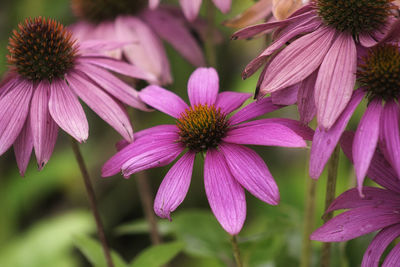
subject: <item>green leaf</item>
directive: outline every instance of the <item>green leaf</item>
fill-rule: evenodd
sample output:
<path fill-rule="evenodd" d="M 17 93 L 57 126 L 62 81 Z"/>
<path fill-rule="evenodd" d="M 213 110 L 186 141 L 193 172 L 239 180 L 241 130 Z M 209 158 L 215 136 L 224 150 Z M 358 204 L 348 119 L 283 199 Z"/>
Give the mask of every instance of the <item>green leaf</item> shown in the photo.
<path fill-rule="evenodd" d="M 93 266 L 98 267 L 107 267 L 106 259 L 105 258 L 101 244 L 97 241 L 85 235 L 76 235 L 74 238 L 74 243 L 78 248 L 92 264 Z M 115 252 L 111 250 L 111 256 L 115 267 L 128 267 L 127 263 Z"/>
<path fill-rule="evenodd" d="M 172 242 L 159 245 L 151 247 L 147 249 L 138 255 L 135 260 L 131 263 L 131 267 L 158 267 L 163 265 L 167 263 L 171 260 L 181 251 L 182 251 L 185 245 L 183 242 L 180 242 Z"/>

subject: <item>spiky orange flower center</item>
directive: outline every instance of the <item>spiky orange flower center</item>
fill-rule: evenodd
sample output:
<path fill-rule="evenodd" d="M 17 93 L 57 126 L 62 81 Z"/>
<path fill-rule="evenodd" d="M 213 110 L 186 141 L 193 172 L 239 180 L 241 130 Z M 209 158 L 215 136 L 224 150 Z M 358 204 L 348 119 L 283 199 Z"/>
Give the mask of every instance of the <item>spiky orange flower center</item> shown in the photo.
<path fill-rule="evenodd" d="M 207 104 L 203 105 L 196 105 L 186 110 L 177 121 L 177 125 L 179 129 L 179 141 L 183 143 L 188 148 L 193 151 L 198 152 L 205 151 L 210 148 L 214 148 L 218 146 L 222 139 L 225 135 L 229 124 L 224 113 L 222 113 L 220 108 L 217 109 L 214 105 L 209 106 Z"/>
<path fill-rule="evenodd" d="M 396 99 L 400 96 L 400 54 L 399 47 L 396 45 L 385 44 L 370 49 L 366 57 L 363 58 L 363 63 L 359 64 L 357 74 L 357 80 L 368 92 L 369 99 L 379 97 L 385 100 Z"/>
<path fill-rule="evenodd" d="M 129 15 L 136 14 L 148 5 L 148 0 L 84 0 L 72 0 L 72 8 L 76 16 L 80 18 L 96 23 L 106 20 L 115 18 L 119 15 Z"/>
<path fill-rule="evenodd" d="M 40 81 L 41 80 L 51 80 L 55 78 L 62 78 L 67 71 L 73 67 L 77 50 L 71 37 L 71 33 L 64 28 L 63 25 L 51 19 L 47 19 L 40 17 L 33 19 L 26 19 L 24 23 L 18 25 L 19 30 L 14 30 L 11 38 L 10 36 L 8 49 L 9 51 L 8 62 L 15 67 L 17 72 L 24 77 L 30 80 Z"/>
<path fill-rule="evenodd" d="M 357 36 L 362 33 L 369 33 L 379 29 L 386 21 L 391 11 L 395 7 L 392 3 L 393 0 L 314 0 L 317 7 L 318 13 L 324 22 L 326 24 L 333 27 L 341 32 L 348 32 L 355 36 Z"/>

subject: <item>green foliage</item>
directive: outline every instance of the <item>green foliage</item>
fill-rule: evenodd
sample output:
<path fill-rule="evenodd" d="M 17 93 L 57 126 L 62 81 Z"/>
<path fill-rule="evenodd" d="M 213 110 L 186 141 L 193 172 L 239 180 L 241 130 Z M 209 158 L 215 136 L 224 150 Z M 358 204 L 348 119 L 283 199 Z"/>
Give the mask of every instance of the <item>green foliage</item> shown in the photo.
<path fill-rule="evenodd" d="M 137 256 L 130 265 L 132 267 L 140 267 L 144 266 L 149 267 L 160 267 L 166 264 L 176 256 L 183 249 L 185 244 L 182 242 L 172 242 L 166 243 L 148 248 Z"/>

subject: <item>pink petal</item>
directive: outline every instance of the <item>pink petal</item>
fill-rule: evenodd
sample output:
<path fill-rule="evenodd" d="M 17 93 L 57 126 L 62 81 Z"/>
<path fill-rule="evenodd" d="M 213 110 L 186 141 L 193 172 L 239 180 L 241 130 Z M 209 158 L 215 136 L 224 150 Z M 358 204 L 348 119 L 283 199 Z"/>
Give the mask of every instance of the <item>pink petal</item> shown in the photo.
<path fill-rule="evenodd" d="M 141 100 L 150 106 L 154 108 L 175 118 L 180 118 L 181 114 L 185 112 L 185 110 L 189 108 L 187 104 L 177 95 L 167 90 L 160 87 L 154 85 L 150 85 L 145 88 L 139 93 Z"/>
<path fill-rule="evenodd" d="M 400 177 L 400 140 L 399 123 L 400 117 L 398 104 L 393 101 L 387 101 L 384 106 L 381 118 L 381 127 L 380 140 L 383 145 L 385 153 L 385 156 L 387 156 L 389 161 L 392 165 L 396 172 L 398 177 Z"/>
<path fill-rule="evenodd" d="M 360 44 L 364 47 L 370 47 L 375 46 L 378 42 L 369 34 L 371 33 L 362 33 L 358 36 Z"/>
<path fill-rule="evenodd" d="M 246 206 L 245 193 L 242 187 L 235 179 L 230 171 L 223 155 L 218 151 L 210 148 L 207 152 L 204 165 L 204 179 L 205 189 L 208 201 L 213 212 L 218 221 L 224 229 L 226 231 L 232 235 L 238 234 L 242 228 L 246 217 Z"/>
<path fill-rule="evenodd" d="M 150 9 L 154 9 L 157 8 L 160 2 L 160 0 L 149 0 L 149 5 Z"/>
<path fill-rule="evenodd" d="M 188 82 L 188 94 L 191 106 L 202 104 L 207 104 L 210 106 L 215 104 L 218 95 L 219 87 L 219 79 L 218 74 L 214 68 L 197 68 L 191 75 Z"/>
<path fill-rule="evenodd" d="M 363 260 L 361 266 L 364 267 L 378 267 L 379 265 L 380 259 L 382 255 L 391 242 L 399 236 L 400 236 L 400 223 L 395 225 L 391 226 L 384 229 L 377 234 L 371 242 L 364 254 Z M 399 262 L 400 259 L 396 259 L 398 260 L 387 266 L 395 266 L 395 264 Z M 389 256 L 387 256 L 384 265 L 387 261 Z"/>
<path fill-rule="evenodd" d="M 217 7 L 222 13 L 228 13 L 230 10 L 232 2 L 232 0 L 213 0 L 214 3 Z"/>
<path fill-rule="evenodd" d="M 63 81 L 59 80 L 52 82 L 51 86 L 49 104 L 48 106 L 50 114 L 53 119 L 58 125 L 62 129 L 77 140 L 77 141 L 82 142 L 86 141 L 88 137 L 89 128 L 87 120 L 85 114 L 81 105 L 78 99 L 75 94 L 71 91 L 70 87 Z"/>
<path fill-rule="evenodd" d="M 300 116 L 300 121 L 305 124 L 308 124 L 314 117 L 316 113 L 316 110 L 314 98 L 314 88 L 318 73 L 318 69 L 300 83 L 300 85 L 297 97 L 298 97 L 297 101 L 298 109 Z"/>
<path fill-rule="evenodd" d="M 26 122 L 19 135 L 15 141 L 13 145 L 16 159 L 19 170 L 21 176 L 24 176 L 26 170 L 29 163 L 29 162 L 33 147 L 33 144 L 30 124 L 30 120 L 26 120 Z"/>
<path fill-rule="evenodd" d="M 291 86 L 275 92 L 271 93 L 272 100 L 274 104 L 279 105 L 292 105 L 296 103 L 297 101 L 297 97 L 299 89 L 299 84 L 296 84 Z"/>
<path fill-rule="evenodd" d="M 264 98 L 255 102 L 252 103 L 246 106 L 233 115 L 230 119 L 230 121 L 232 125 L 240 123 L 257 117 L 276 110 L 281 108 L 283 106 L 275 105 L 272 102 L 272 98 L 268 97 L 269 98 Z"/>
<path fill-rule="evenodd" d="M 392 267 L 398 265 L 400 261 L 400 243 L 399 243 L 395 245 L 395 246 L 390 252 L 385 259 L 385 260 L 382 265 L 382 267 Z"/>
<path fill-rule="evenodd" d="M 330 28 L 319 28 L 319 29 L 296 40 L 276 55 L 269 65 L 263 81 L 260 87 L 260 94 L 263 95 L 291 86 L 305 79 L 320 66 L 330 47 L 335 35 L 335 31 Z"/>
<path fill-rule="evenodd" d="M 198 15 L 202 1 L 203 0 L 180 0 L 179 2 L 186 17 L 189 21 L 193 21 Z"/>
<path fill-rule="evenodd" d="M 355 83 L 357 63 L 357 53 L 355 44 L 352 35 L 345 33 L 338 36 L 332 45 L 320 67 L 315 86 L 315 102 L 317 110 L 317 115 L 318 125 L 328 129 L 333 125 L 350 100 Z"/>
<path fill-rule="evenodd" d="M 244 102 L 252 96 L 253 95 L 249 93 L 229 92 L 221 92 L 223 93 L 219 93 L 215 104 L 216 108 L 221 108 L 222 113 L 228 114 L 232 112 L 242 106 Z"/>
<path fill-rule="evenodd" d="M 180 19 L 175 17 L 171 14 L 165 10 L 159 9 L 152 11 L 147 11 L 142 14 L 144 19 L 160 37 L 164 39 L 168 42 L 185 58 L 192 64 L 196 66 L 205 66 L 205 59 L 201 48 L 190 32 L 188 27 Z"/>
<path fill-rule="evenodd" d="M 31 126 L 32 130 L 33 143 L 34 147 L 39 170 L 41 170 L 50 158 L 53 151 L 57 139 L 58 129 L 57 125 L 50 115 L 48 106 L 50 97 L 50 89 L 51 87 L 48 81 L 41 81 L 38 85 L 34 93 L 31 101 L 30 118 Z"/>
<path fill-rule="evenodd" d="M 349 103 L 336 122 L 328 131 L 322 130 L 324 129 L 317 128 L 315 132 L 311 149 L 310 160 L 310 166 L 309 173 L 310 177 L 314 179 L 318 179 L 321 174 L 323 170 L 325 165 L 330 157 L 338 142 L 344 130 L 354 111 L 358 105 L 361 101 L 365 93 L 361 89 L 354 91 L 352 98 Z"/>
<path fill-rule="evenodd" d="M 87 79 L 77 73 L 72 73 L 74 74 L 68 76 L 67 79 L 71 87 L 80 98 L 99 116 L 123 136 L 126 140 L 131 141 L 133 140 L 133 130 L 128 117 L 125 110 L 112 98 L 93 83 Z"/>
<path fill-rule="evenodd" d="M 18 80 L 18 84 L 15 84 L 15 87 L 7 93 L 2 95 L 0 99 L 0 155 L 4 153 L 13 143 L 19 135 L 25 123 L 29 110 L 29 105 L 31 98 L 33 90 L 33 86 L 31 82 L 20 78 Z"/>
<path fill-rule="evenodd" d="M 310 237 L 310 239 L 325 242 L 340 242 L 349 240 L 375 231 L 393 224 L 400 221 L 400 216 L 399 211 L 392 208 L 380 207 L 364 207 L 356 208 L 338 215 L 316 230 Z"/>
<path fill-rule="evenodd" d="M 372 100 L 369 104 L 360 122 L 356 132 L 353 144 L 353 154 L 354 166 L 357 178 L 358 188 L 361 194 L 362 186 L 373 156 L 375 152 L 378 141 L 379 133 L 380 119 L 383 108 L 382 105 L 381 100 Z"/>
<path fill-rule="evenodd" d="M 179 132 L 179 130 L 176 125 L 159 125 L 150 128 L 139 131 L 134 133 L 134 140 L 136 140 L 140 138 L 145 137 L 156 134 L 157 135 L 169 135 L 169 133 L 174 132 Z"/>
<path fill-rule="evenodd" d="M 196 154 L 191 152 L 187 152 L 175 163 L 164 178 L 158 190 L 156 197 L 154 201 L 154 210 L 157 215 L 162 218 L 168 218 L 170 221 L 171 219 L 170 213 L 174 211 L 183 201 L 188 191 L 192 174 L 195 156 Z"/>
<path fill-rule="evenodd" d="M 239 145 L 226 143 L 219 146 L 220 151 L 224 154 L 225 157 L 230 170 L 232 174 L 238 182 L 252 194 L 261 200 L 272 205 L 277 205 L 280 199 L 278 187 L 275 182 L 266 165 L 259 155 L 256 152 L 246 147 Z"/>
<path fill-rule="evenodd" d="M 233 28 L 243 28 L 249 25 L 252 25 L 268 17 L 272 14 L 272 0 L 260 0 L 252 5 L 247 9 L 232 19 L 229 19 L 223 22 L 223 25 Z"/>
<path fill-rule="evenodd" d="M 306 147 L 307 145 L 301 136 L 285 125 L 281 124 L 279 120 L 275 120 L 263 119 L 264 120 L 259 120 L 241 124 L 240 126 L 229 130 L 227 134 L 223 139 L 223 141 L 231 143 L 240 144 L 258 145 L 271 146 L 294 147 Z"/>

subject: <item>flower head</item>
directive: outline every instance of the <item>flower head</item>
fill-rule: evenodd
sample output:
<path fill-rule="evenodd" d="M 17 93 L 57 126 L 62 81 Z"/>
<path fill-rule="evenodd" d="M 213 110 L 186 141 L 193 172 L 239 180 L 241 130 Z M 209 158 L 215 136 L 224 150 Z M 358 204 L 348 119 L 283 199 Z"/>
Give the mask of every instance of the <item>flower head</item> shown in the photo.
<path fill-rule="evenodd" d="M 71 38 L 71 33 L 59 23 L 51 19 L 39 17 L 34 19 L 26 19 L 13 34 L 10 39 L 8 60 L 10 65 L 9 71 L 0 85 L 0 104 L 2 112 L 0 114 L 0 154 L 4 153 L 13 143 L 20 172 L 24 175 L 33 147 L 40 170 L 47 162 L 53 151 L 59 127 L 80 142 L 85 141 L 88 137 L 88 123 L 78 97 L 82 100 L 102 118 L 114 128 L 127 140 L 131 141 L 133 137 L 132 127 L 121 102 L 140 109 L 146 110 L 146 105 L 139 100 L 135 90 L 112 75 L 109 70 L 140 79 L 149 79 L 149 75 L 132 66 L 107 57 L 94 55 L 92 51 L 97 51 L 99 46 L 105 48 L 109 46 L 96 43 L 83 43 L 79 45 Z"/>
<path fill-rule="evenodd" d="M 369 168 L 368 173 L 369 177 L 384 188 L 370 187 L 363 187 L 364 197 L 360 196 L 356 189 L 349 190 L 340 195 L 328 208 L 327 212 L 331 212 L 335 210 L 348 209 L 327 222 L 313 233 L 310 238 L 314 240 L 325 242 L 342 242 L 379 230 L 380 231 L 371 242 L 364 255 L 361 266 L 365 267 L 375 266 L 379 266 L 380 260 L 384 252 L 393 240 L 400 236 L 400 178 L 378 150 L 374 155 L 374 159 Z M 396 244 L 387 255 L 382 266 L 396 266 L 400 257 L 400 244 Z M 343 136 L 343 150 L 351 159 L 352 133 Z"/>
<path fill-rule="evenodd" d="M 278 187 L 263 160 L 252 150 L 244 146 L 245 144 L 292 147 L 306 147 L 303 137 L 311 140 L 312 130 L 296 121 L 287 119 L 265 119 L 245 122 L 281 107 L 271 103 L 270 97 L 251 104 L 229 117 L 232 112 L 240 107 L 251 95 L 246 93 L 226 92 L 218 93 L 219 87 L 218 75 L 213 68 L 199 68 L 191 76 L 188 83 L 188 92 L 191 105 L 189 106 L 178 96 L 158 86 L 149 86 L 140 92 L 141 99 L 149 105 L 175 118 L 177 125 L 161 125 L 136 133 L 134 142 L 128 145 L 110 159 L 103 167 L 102 172 L 103 176 L 111 176 L 121 171 L 125 177 L 140 171 L 169 164 L 185 151 L 183 155 L 172 167 L 165 177 L 158 191 L 154 205 L 155 213 L 161 217 L 170 219 L 170 213 L 176 209 L 184 199 L 188 190 L 192 173 L 196 153 L 205 153 L 204 180 L 207 197 L 213 213 L 224 229 L 231 234 L 236 234 L 241 230 L 246 214 L 244 188 L 261 200 L 272 205 L 278 204 L 279 200 Z"/>
<path fill-rule="evenodd" d="M 149 80 L 148 83 L 167 84 L 172 82 L 169 62 L 164 48 L 161 39 L 163 39 L 170 43 L 178 52 L 192 64 L 196 66 L 201 66 L 206 65 L 201 47 L 191 33 L 193 31 L 200 33 L 205 30 L 203 21 L 197 20 L 192 24 L 188 24 L 181 11 L 168 7 L 161 7 L 156 10 L 151 10 L 147 8 L 147 1 L 143 0 L 137 0 L 133 1 L 127 0 L 106 1 L 102 0 L 72 0 L 72 9 L 80 21 L 70 27 L 78 40 L 100 40 L 110 42 L 118 41 L 127 43 L 128 45 L 107 52 L 107 54 L 118 59 L 123 59 L 132 64 L 139 67 L 142 70 L 154 75 L 156 79 Z"/>

